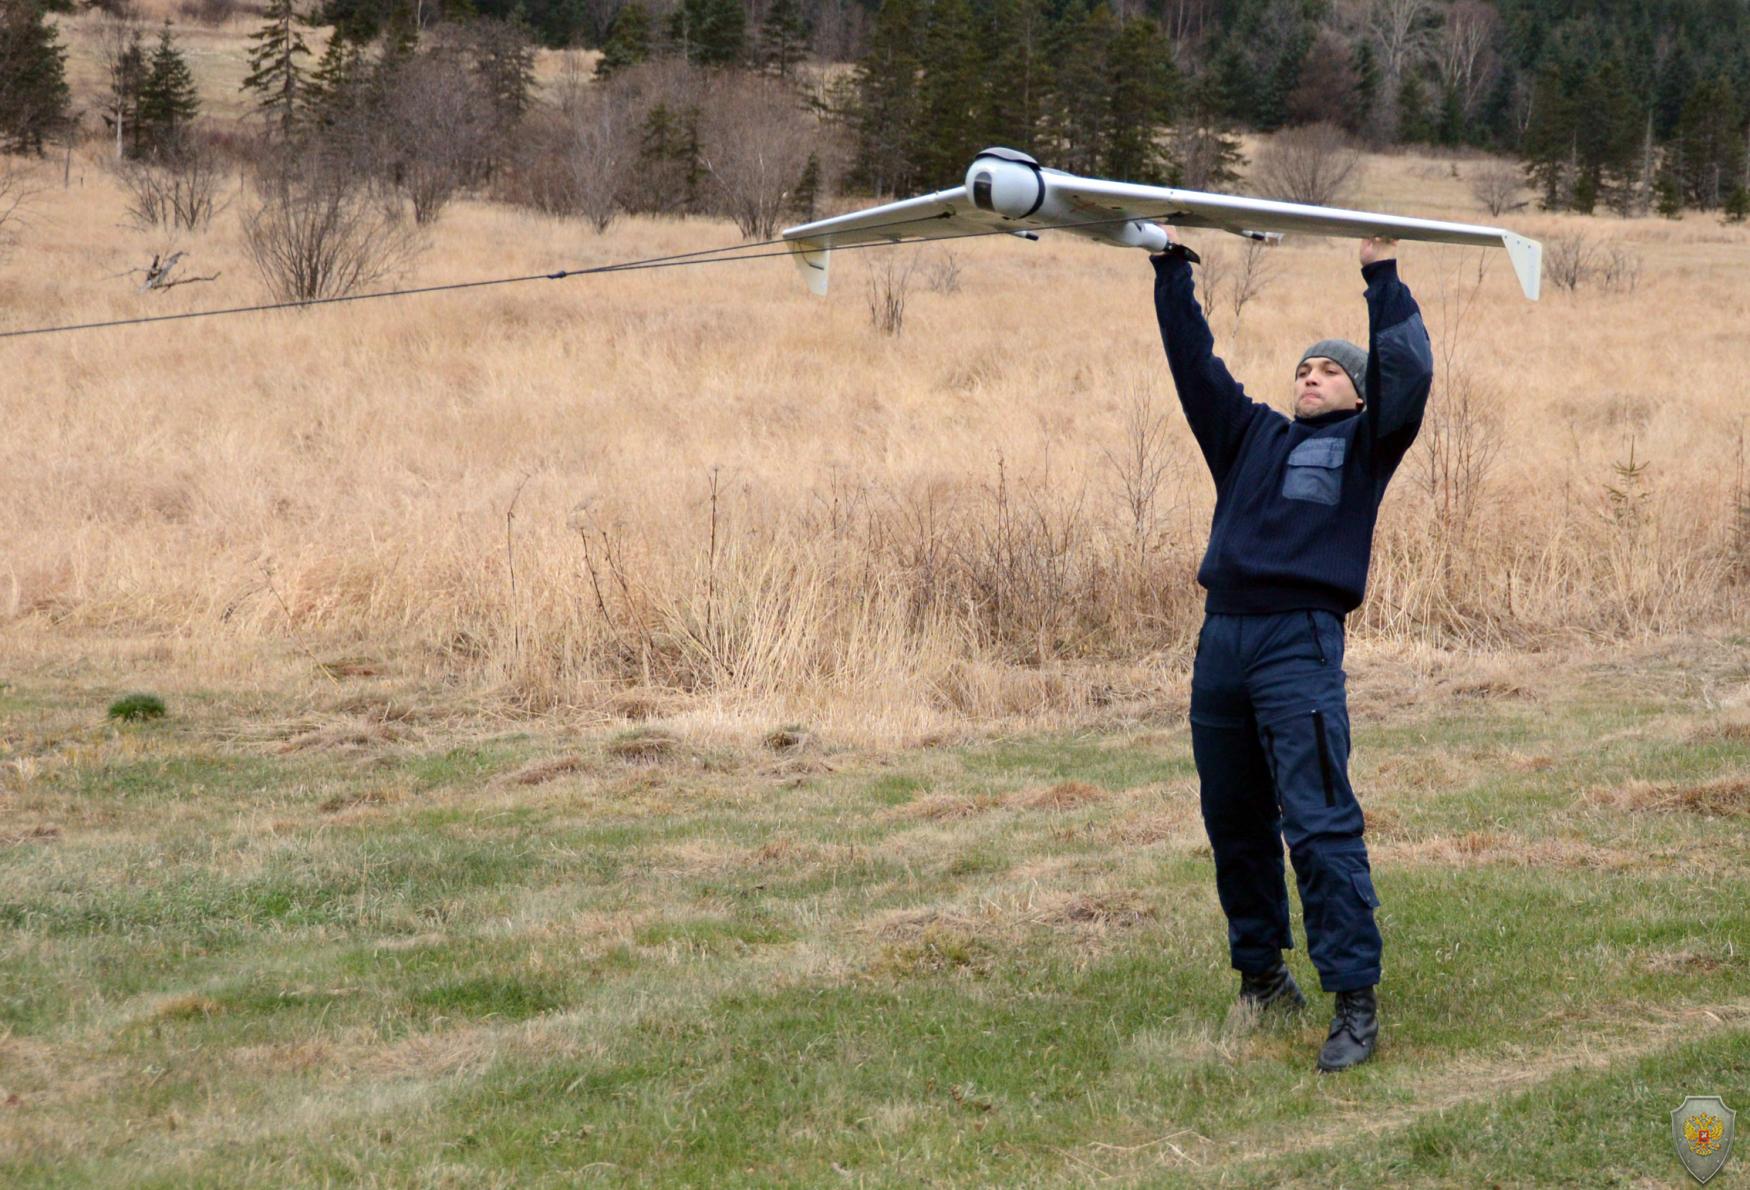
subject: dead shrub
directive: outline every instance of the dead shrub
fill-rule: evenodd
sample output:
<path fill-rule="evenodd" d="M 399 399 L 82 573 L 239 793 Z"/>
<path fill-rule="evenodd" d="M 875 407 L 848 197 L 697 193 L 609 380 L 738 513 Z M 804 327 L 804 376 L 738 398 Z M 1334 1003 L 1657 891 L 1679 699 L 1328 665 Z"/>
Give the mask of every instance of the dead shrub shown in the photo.
<path fill-rule="evenodd" d="M 739 74 L 724 74 L 716 80 L 705 106 L 703 164 L 711 184 L 713 207 L 733 220 L 746 238 L 763 240 L 771 238 L 820 141 L 817 120 L 802 109 L 792 89 L 774 80 Z"/>
<path fill-rule="evenodd" d="M 271 160 L 258 170 L 255 182 L 258 203 L 244 221 L 246 250 L 275 296 L 290 303 L 349 295 L 407 268 L 422 245 L 416 229 L 403 218 L 398 201 L 386 202 L 371 193 L 360 177 L 340 163 L 313 151 Z"/>
<path fill-rule="evenodd" d="M 1547 238 L 1544 242 L 1544 274 L 1557 288 L 1571 293 L 1592 276 L 1597 248 L 1585 233 L 1561 233 Z"/>
<path fill-rule="evenodd" d="M 883 253 L 881 259 L 869 263 L 866 279 L 866 293 L 871 325 L 883 334 L 897 336 L 902 331 L 917 264 L 916 256 L 908 253 L 899 258 L 891 253 Z"/>
<path fill-rule="evenodd" d="M 38 189 L 31 181 L 32 176 L 26 168 L 8 161 L 0 161 L 0 261 L 4 261 L 24 224 L 28 203 Z"/>
<path fill-rule="evenodd" d="M 1472 194 L 1491 216 L 1497 216 L 1523 208 L 1527 204 L 1523 196 L 1525 188 L 1523 175 L 1519 167 L 1507 161 L 1493 161 L 1478 169 L 1472 174 L 1470 186 Z"/>
<path fill-rule="evenodd" d="M 960 261 L 952 251 L 944 250 L 930 261 L 926 273 L 926 285 L 931 292 L 941 295 L 952 295 L 960 291 L 962 268 Z"/>
<path fill-rule="evenodd" d="M 461 190 L 483 176 L 492 158 L 496 124 L 495 111 L 476 73 L 458 50 L 441 44 L 438 48 L 417 54 L 399 65 L 387 81 L 378 107 L 369 114 L 369 130 L 376 147 L 376 163 L 393 187 L 410 201 L 416 224 L 434 223 L 446 204 Z"/>
<path fill-rule="evenodd" d="M 588 84 L 579 77 L 568 77 L 561 85 L 559 104 L 533 118 L 522 140 L 504 189 L 507 198 L 551 215 L 584 217 L 599 234 L 607 231 L 627 200 L 628 186 L 637 164 L 638 118 L 625 87 Z"/>
<path fill-rule="evenodd" d="M 1259 150 L 1253 181 L 1266 196 L 1292 202 L 1330 206 L 1350 191 L 1361 177 L 1361 150 L 1342 129 L 1329 122 L 1282 130 Z"/>

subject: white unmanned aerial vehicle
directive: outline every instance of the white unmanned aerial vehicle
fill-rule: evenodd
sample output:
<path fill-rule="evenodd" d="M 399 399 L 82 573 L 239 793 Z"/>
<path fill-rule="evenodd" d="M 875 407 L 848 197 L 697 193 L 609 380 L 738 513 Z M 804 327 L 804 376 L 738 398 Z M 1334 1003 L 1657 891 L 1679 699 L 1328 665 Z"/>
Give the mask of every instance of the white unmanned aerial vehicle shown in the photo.
<path fill-rule="evenodd" d="M 1062 230 L 1108 244 L 1157 252 L 1167 247 L 1166 233 L 1157 223 L 1222 230 L 1253 239 L 1273 242 L 1288 232 L 1361 238 L 1374 237 L 1505 248 L 1526 297 L 1536 301 L 1541 286 L 1541 244 L 1503 229 L 1088 178 L 1040 166 L 1033 157 L 1009 148 L 989 148 L 975 156 L 963 185 L 783 230 L 783 234 L 814 294 L 826 294 L 830 251 L 836 245 L 957 237 L 1003 231 L 1033 239 L 1037 230 Z"/>

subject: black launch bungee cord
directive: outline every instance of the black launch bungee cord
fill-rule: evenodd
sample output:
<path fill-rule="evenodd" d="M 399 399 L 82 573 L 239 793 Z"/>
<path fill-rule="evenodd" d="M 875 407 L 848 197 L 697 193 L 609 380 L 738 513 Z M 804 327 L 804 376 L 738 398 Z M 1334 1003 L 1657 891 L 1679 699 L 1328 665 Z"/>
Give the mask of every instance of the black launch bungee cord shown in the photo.
<path fill-rule="evenodd" d="M 788 246 L 779 251 L 752 251 L 779 245 L 800 244 L 779 238 L 610 264 L 523 275 L 352 294 L 81 323 L 0 331 L 0 339 L 5 339 L 238 314 L 267 312 L 357 301 L 480 288 L 540 280 L 561 280 L 573 277 L 789 256 L 795 255 L 798 247 Z M 1127 215 L 1039 228 L 996 228 L 937 236 L 922 236 L 826 247 L 839 252 L 872 248 L 884 248 L 999 235 L 1034 237 L 1039 232 L 1146 221 L 1184 213 L 1164 212 L 1158 215 Z M 909 218 L 855 230 L 863 234 L 951 217 L 951 212 Z"/>

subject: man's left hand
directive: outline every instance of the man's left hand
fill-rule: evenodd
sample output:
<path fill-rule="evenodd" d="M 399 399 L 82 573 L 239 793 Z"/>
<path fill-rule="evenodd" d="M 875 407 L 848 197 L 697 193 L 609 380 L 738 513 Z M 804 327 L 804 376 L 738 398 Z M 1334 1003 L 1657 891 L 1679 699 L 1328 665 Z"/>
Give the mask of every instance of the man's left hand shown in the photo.
<path fill-rule="evenodd" d="M 1362 240 L 1360 248 L 1360 261 L 1363 266 L 1394 258 L 1396 253 L 1397 240 L 1392 238 L 1378 237 L 1369 237 Z"/>

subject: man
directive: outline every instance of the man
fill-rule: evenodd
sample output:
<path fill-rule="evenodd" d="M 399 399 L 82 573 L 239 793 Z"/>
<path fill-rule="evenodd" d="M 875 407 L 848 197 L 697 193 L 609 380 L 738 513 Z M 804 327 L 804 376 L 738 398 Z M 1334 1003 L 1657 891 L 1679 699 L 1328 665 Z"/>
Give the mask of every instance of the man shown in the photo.
<path fill-rule="evenodd" d="M 1217 487 L 1210 541 L 1197 578 L 1208 593 L 1193 675 L 1190 719 L 1204 820 L 1214 855 L 1218 897 L 1228 921 L 1231 965 L 1241 973 L 1241 1001 L 1268 1012 L 1297 1008 L 1306 1002 L 1280 955 L 1292 946 L 1282 850 L 1286 838 L 1301 897 L 1309 955 L 1326 991 L 1335 993 L 1335 1015 L 1317 1064 L 1321 1071 L 1344 1070 L 1371 1057 L 1377 1042 L 1381 943 L 1361 811 L 1347 776 L 1350 739 L 1344 680 L 1344 616 L 1362 601 L 1377 510 L 1389 480 L 1417 434 L 1432 380 L 1432 354 L 1418 306 L 1397 276 L 1393 240 L 1368 239 L 1359 250 L 1370 321 L 1369 350 L 1336 339 L 1308 347 L 1294 372 L 1292 419 L 1249 399 L 1213 351 L 1213 339 L 1193 290 L 1192 254 L 1168 227 L 1169 247 L 1155 257 L 1155 303 L 1165 349 L 1182 407 Z"/>

